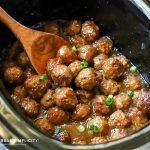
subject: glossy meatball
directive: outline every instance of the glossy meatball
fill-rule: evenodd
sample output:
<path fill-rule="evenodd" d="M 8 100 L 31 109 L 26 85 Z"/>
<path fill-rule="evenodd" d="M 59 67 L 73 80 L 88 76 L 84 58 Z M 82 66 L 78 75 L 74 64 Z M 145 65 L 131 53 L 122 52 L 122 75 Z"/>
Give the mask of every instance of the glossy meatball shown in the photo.
<path fill-rule="evenodd" d="M 39 105 L 35 100 L 28 98 L 23 98 L 20 103 L 20 105 L 23 110 L 29 117 L 33 117 L 34 118 L 35 116 L 36 118 L 39 112 Z"/>
<path fill-rule="evenodd" d="M 86 104 L 78 104 L 74 110 L 73 109 L 72 115 L 72 119 L 77 121 L 78 120 L 86 119 L 90 114 L 91 110 L 91 108 Z"/>
<path fill-rule="evenodd" d="M 15 87 L 13 91 L 13 95 L 14 95 L 19 99 L 25 98 L 27 94 L 26 89 L 25 90 L 24 86 L 20 85 L 22 86 L 19 86 Z"/>
<path fill-rule="evenodd" d="M 104 54 L 101 54 L 97 55 L 97 56 L 93 58 L 94 66 L 95 69 L 100 70 L 101 70 L 103 65 L 104 61 L 105 60 L 109 57 L 108 56 Z"/>
<path fill-rule="evenodd" d="M 78 48 L 87 44 L 87 43 L 84 38 L 79 35 L 74 35 L 74 36 L 70 38 L 70 41 L 72 45 L 77 47 Z"/>
<path fill-rule="evenodd" d="M 112 49 L 113 44 L 110 38 L 105 36 L 103 37 L 102 37 L 98 40 L 93 43 L 93 47 L 95 47 L 96 48 L 98 52 L 106 54 L 110 53 L 110 52 Z"/>
<path fill-rule="evenodd" d="M 71 138 L 69 133 L 67 131 L 63 131 L 58 134 L 54 136 L 56 137 L 53 137 L 60 141 L 63 142 L 70 143 L 71 142 Z"/>
<path fill-rule="evenodd" d="M 150 113 L 150 91 L 143 91 L 139 99 L 138 98 L 137 106 L 142 112 L 146 113 Z"/>
<path fill-rule="evenodd" d="M 88 63 L 92 62 L 93 58 L 96 54 L 96 49 L 93 47 L 89 45 L 85 45 L 79 48 L 78 49 L 78 57 L 81 61 L 85 60 L 84 61 L 90 62 Z"/>
<path fill-rule="evenodd" d="M 123 92 L 119 94 L 114 97 L 114 102 L 117 109 L 123 109 L 121 110 L 128 108 L 132 103 L 132 99 L 126 94 L 128 93 L 123 93 Z"/>
<path fill-rule="evenodd" d="M 142 85 L 141 84 L 140 78 L 136 75 L 131 73 L 127 75 L 123 82 L 124 82 L 125 85 L 127 89 L 131 90 L 135 90 L 141 88 Z"/>
<path fill-rule="evenodd" d="M 17 61 L 18 65 L 23 68 L 29 65 L 30 65 L 30 61 L 26 53 L 27 52 L 22 52 L 18 54 Z"/>
<path fill-rule="evenodd" d="M 51 77 L 51 71 L 58 65 L 63 65 L 63 62 L 61 58 L 53 58 L 49 59 L 49 60 L 46 67 L 46 72 L 49 77 Z"/>
<path fill-rule="evenodd" d="M 40 101 L 40 103 L 45 109 L 46 107 L 46 109 L 55 105 L 55 102 L 53 98 L 53 91 L 50 89 L 47 90 L 47 91 L 43 96 Z"/>
<path fill-rule="evenodd" d="M 7 82 L 11 84 L 17 84 L 22 82 L 23 80 L 23 72 L 20 67 L 15 66 L 13 67 L 7 68 L 4 72 L 4 77 Z"/>
<path fill-rule="evenodd" d="M 92 119 L 88 121 L 88 128 L 90 129 L 92 125 L 93 127 L 93 125 L 97 127 L 97 131 L 96 132 L 102 135 L 107 135 L 109 131 L 109 129 L 108 122 L 100 116 L 97 116 Z"/>
<path fill-rule="evenodd" d="M 71 63 L 68 67 L 70 70 L 74 78 L 78 75 L 78 73 L 82 70 L 81 61 L 77 60 L 75 60 L 75 61 Z"/>
<path fill-rule="evenodd" d="M 70 70 L 67 66 L 63 65 L 57 65 L 51 72 L 51 77 L 54 82 L 55 85 L 57 86 L 64 87 L 62 86 L 66 87 L 64 86 L 69 86 L 70 82 L 71 84 L 72 78 L 72 74 Z"/>
<path fill-rule="evenodd" d="M 35 99 L 39 99 L 44 95 L 48 88 L 50 84 L 50 81 L 47 79 L 46 79 L 42 81 L 40 81 L 40 75 L 34 75 L 26 79 L 26 82 L 25 80 L 24 85 L 26 89 L 29 96 Z"/>
<path fill-rule="evenodd" d="M 67 25 L 66 32 L 71 36 L 76 35 L 74 34 L 79 34 L 81 30 L 81 25 L 82 27 L 81 21 L 77 20 L 72 20 L 70 21 L 69 21 Z"/>
<path fill-rule="evenodd" d="M 95 86 L 99 84 L 102 79 L 101 73 L 100 75 L 98 72 L 97 72 L 92 68 L 88 68 L 81 70 L 75 79 L 75 82 L 76 86 L 82 89 L 87 90 L 92 90 Z"/>
<path fill-rule="evenodd" d="M 53 94 L 54 98 L 54 99 L 57 105 L 62 108 L 65 109 L 70 109 L 74 108 L 77 104 L 78 103 L 77 98 L 72 88 L 67 87 L 63 87 L 59 89 L 58 89 L 54 95 Z"/>
<path fill-rule="evenodd" d="M 103 65 L 102 68 L 104 76 L 104 77 L 112 79 L 115 79 L 119 77 L 124 73 L 124 69 L 122 63 L 121 65 L 120 61 L 114 58 L 110 58 L 105 60 Z"/>
<path fill-rule="evenodd" d="M 57 53 L 57 57 L 62 59 L 65 64 L 68 65 L 75 60 L 77 60 L 77 56 L 75 52 L 72 51 L 72 49 L 65 45 L 63 46 L 61 46 L 58 51 Z"/>
<path fill-rule="evenodd" d="M 119 83 L 116 82 L 116 81 L 109 79 L 106 79 L 102 80 L 102 81 L 99 86 L 100 90 L 101 91 L 105 94 L 107 95 L 111 94 L 115 94 L 119 92 L 120 87 Z"/>
<path fill-rule="evenodd" d="M 91 140 L 90 144 L 95 144 L 106 143 L 107 141 L 107 139 L 105 137 L 101 136 L 99 137 L 95 137 L 92 139 Z"/>
<path fill-rule="evenodd" d="M 93 97 L 93 96 L 92 92 L 84 90 L 76 90 L 75 92 L 78 100 L 79 102 L 84 104 L 85 102 L 85 104 L 91 101 Z"/>
<path fill-rule="evenodd" d="M 48 109 L 48 118 L 50 122 L 56 125 L 59 125 L 65 123 L 69 120 L 69 116 L 68 112 L 67 112 L 56 106 L 57 107 L 52 107 Z"/>
<path fill-rule="evenodd" d="M 103 95 L 96 95 L 94 99 L 93 100 L 93 107 L 95 112 L 98 113 L 105 114 L 109 114 L 111 110 L 111 107 L 106 105 L 105 102 L 105 101 L 107 97 Z"/>
<path fill-rule="evenodd" d="M 25 80 L 30 77 L 37 74 L 34 68 L 31 66 L 32 67 L 27 67 L 23 73 L 24 78 Z"/>
<path fill-rule="evenodd" d="M 82 25 L 81 34 L 86 41 L 90 43 L 92 42 L 98 37 L 99 33 L 99 27 L 92 21 L 85 21 Z"/>
<path fill-rule="evenodd" d="M 110 128 L 124 127 L 128 127 L 130 125 L 131 121 L 130 121 L 128 116 L 123 112 L 120 110 L 115 111 L 112 115 L 111 113 L 110 117 L 108 121 Z"/>
<path fill-rule="evenodd" d="M 42 131 L 48 134 L 52 134 L 54 131 L 54 127 L 52 123 L 51 124 L 47 118 L 42 118 L 40 119 L 39 119 L 35 121 L 35 125 Z"/>

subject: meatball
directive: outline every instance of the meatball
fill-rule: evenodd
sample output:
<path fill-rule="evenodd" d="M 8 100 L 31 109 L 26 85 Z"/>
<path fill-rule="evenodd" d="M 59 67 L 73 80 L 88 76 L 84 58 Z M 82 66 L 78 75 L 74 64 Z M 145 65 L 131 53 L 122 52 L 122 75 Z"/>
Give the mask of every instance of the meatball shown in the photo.
<path fill-rule="evenodd" d="M 106 105 L 105 102 L 105 101 L 107 97 L 103 95 L 96 95 L 94 99 L 93 100 L 93 107 L 95 112 L 98 113 L 105 114 L 109 114 L 111 110 L 111 107 Z"/>
<path fill-rule="evenodd" d="M 103 65 L 104 61 L 105 60 L 109 57 L 108 56 L 104 54 L 101 54 L 97 55 L 97 56 L 93 58 L 94 64 L 94 68 L 98 70 L 101 70 Z"/>
<path fill-rule="evenodd" d="M 37 117 L 37 116 L 39 112 L 39 104 L 34 100 L 27 97 L 28 98 L 23 98 L 20 103 L 20 105 L 23 110 L 29 117 L 33 117 L 33 118 Z"/>
<path fill-rule="evenodd" d="M 18 65 L 23 68 L 31 64 L 29 59 L 26 53 L 27 52 L 22 52 L 18 54 L 17 61 Z"/>
<path fill-rule="evenodd" d="M 63 62 L 61 58 L 51 58 L 48 62 L 46 68 L 46 72 L 49 77 L 51 77 L 51 71 L 58 65 L 63 65 Z"/>
<path fill-rule="evenodd" d="M 67 131 L 63 131 L 58 134 L 54 136 L 56 137 L 53 137 L 58 140 L 63 142 L 70 143 L 71 142 L 71 138 L 69 133 Z"/>
<path fill-rule="evenodd" d="M 51 21 L 47 23 L 46 23 L 43 28 L 44 31 L 50 33 L 58 35 L 60 35 L 60 27 L 58 22 L 56 21 Z"/>
<path fill-rule="evenodd" d="M 142 84 L 141 86 L 140 76 L 139 78 L 137 75 L 131 73 L 127 75 L 123 82 L 124 82 L 124 86 L 125 85 L 127 89 L 131 90 L 135 90 L 141 88 Z"/>
<path fill-rule="evenodd" d="M 4 73 L 4 77 L 7 82 L 11 84 L 17 84 L 22 82 L 23 80 L 23 72 L 20 67 L 14 66 L 15 67 L 10 67 L 5 70 Z"/>
<path fill-rule="evenodd" d="M 93 43 L 93 47 L 95 47 L 96 48 L 98 52 L 106 54 L 110 53 L 110 52 L 112 49 L 113 44 L 110 38 L 106 36 L 105 36 L 103 37 L 102 37 L 98 40 Z"/>
<path fill-rule="evenodd" d="M 84 39 L 84 38 L 79 35 L 74 35 L 74 36 L 70 38 L 70 43 L 78 48 L 87 44 L 87 43 Z"/>
<path fill-rule="evenodd" d="M 63 87 L 64 85 L 64 87 L 69 85 L 71 83 L 72 79 L 72 74 L 70 70 L 67 66 L 63 65 L 57 65 L 51 72 L 51 77 L 54 82 L 55 85 L 58 86 Z"/>
<path fill-rule="evenodd" d="M 106 143 L 107 141 L 107 139 L 105 137 L 101 136 L 99 137 L 95 137 L 92 139 L 91 140 L 90 144 L 95 144 Z"/>
<path fill-rule="evenodd" d="M 143 91 L 139 99 L 138 98 L 137 107 L 144 113 L 150 113 L 150 91 Z"/>
<path fill-rule="evenodd" d="M 5 61 L 4 61 L 2 65 L 4 65 L 2 67 L 4 68 L 2 68 L 4 71 L 8 68 L 17 66 L 16 62 L 11 60 L 7 61 L 9 60 Z"/>
<path fill-rule="evenodd" d="M 51 134 L 54 132 L 54 127 L 52 123 L 51 124 L 47 118 L 42 118 L 40 119 L 39 119 L 35 121 L 35 125 L 42 131 L 46 133 Z"/>
<path fill-rule="evenodd" d="M 111 94 L 115 94 L 119 92 L 120 87 L 119 83 L 116 82 L 116 81 L 109 79 L 106 79 L 102 80 L 102 81 L 99 86 L 100 90 L 105 94 L 107 95 Z"/>
<path fill-rule="evenodd" d="M 62 59 L 65 64 L 68 65 L 75 60 L 77 60 L 77 56 L 75 52 L 71 51 L 73 50 L 68 47 L 69 46 L 63 45 L 65 46 L 61 46 L 58 51 L 57 53 L 57 57 Z"/>
<path fill-rule="evenodd" d="M 123 112 L 120 110 L 115 111 L 112 115 L 111 113 L 110 117 L 108 121 L 108 125 L 109 123 L 110 128 L 123 127 L 128 127 L 130 125 L 131 121 L 130 121 L 128 116 Z"/>
<path fill-rule="evenodd" d="M 89 62 L 89 63 L 92 62 L 93 58 L 96 54 L 96 49 L 93 47 L 89 45 L 85 45 L 79 48 L 78 49 L 78 58 L 82 61 L 83 60 Z"/>
<path fill-rule="evenodd" d="M 97 72 L 92 68 L 88 68 L 81 70 L 75 79 L 75 82 L 76 86 L 82 89 L 88 90 L 92 90 L 95 86 L 99 84 L 102 79 L 102 75 Z"/>
<path fill-rule="evenodd" d="M 39 99 L 44 95 L 48 88 L 50 84 L 50 81 L 47 79 L 46 79 L 42 81 L 40 81 L 40 76 L 38 75 L 34 75 L 26 79 L 26 81 L 24 83 L 25 89 L 26 87 L 27 92 L 30 97 L 35 99 Z"/>
<path fill-rule="evenodd" d="M 96 132 L 102 135 L 107 135 L 109 131 L 109 129 L 108 122 L 100 116 L 97 116 L 92 119 L 88 121 L 88 128 L 90 129 L 92 125 L 93 127 L 93 125 L 97 127 L 97 131 Z"/>
<path fill-rule="evenodd" d="M 85 103 L 85 104 L 91 101 L 93 97 L 93 96 L 92 92 L 84 90 L 77 90 L 75 91 L 78 101 L 81 103 Z"/>
<path fill-rule="evenodd" d="M 68 112 L 66 112 L 60 108 L 56 106 L 57 107 L 52 107 L 48 109 L 48 118 L 50 122 L 56 125 L 59 125 L 65 123 L 69 120 L 69 116 Z"/>
<path fill-rule="evenodd" d="M 86 104 L 78 104 L 74 110 L 73 109 L 72 115 L 72 119 L 77 121 L 78 120 L 86 119 L 90 114 L 91 110 L 89 106 Z"/>
<path fill-rule="evenodd" d="M 92 21 L 86 21 L 82 24 L 81 33 L 81 34 L 86 41 L 90 43 L 92 42 L 98 37 L 99 33 L 99 27 Z"/>
<path fill-rule="evenodd" d="M 14 95 L 19 99 L 25 98 L 27 94 L 25 89 L 24 86 L 19 86 L 15 87 L 13 91 L 13 95 Z"/>
<path fill-rule="evenodd" d="M 122 93 L 119 94 L 114 97 L 114 102 L 117 109 L 123 109 L 121 110 L 125 109 L 131 105 L 132 101 L 132 100 L 127 94 L 122 92 Z"/>
<path fill-rule="evenodd" d="M 81 30 L 81 25 L 82 27 L 81 21 L 77 20 L 72 20 L 70 21 L 69 21 L 67 25 L 66 32 L 71 36 L 76 35 L 74 34 L 79 34 Z"/>
<path fill-rule="evenodd" d="M 47 91 L 43 96 L 40 101 L 40 103 L 45 109 L 46 107 L 46 109 L 55 105 L 55 102 L 53 98 L 53 91 L 49 89 Z"/>
<path fill-rule="evenodd" d="M 30 77 L 37 74 L 34 68 L 31 66 L 32 67 L 27 67 L 25 70 L 23 75 L 25 80 Z"/>
<path fill-rule="evenodd" d="M 59 89 L 58 89 L 54 95 L 53 94 L 54 98 L 54 99 L 57 105 L 62 108 L 65 109 L 70 109 L 74 108 L 77 104 L 78 103 L 77 98 L 72 88 L 67 87 L 63 87 Z"/>
<path fill-rule="evenodd" d="M 104 77 L 112 79 L 115 79 L 119 77 L 124 73 L 124 69 L 122 63 L 121 65 L 120 61 L 114 58 L 110 58 L 105 60 L 103 65 L 102 68 L 104 76 Z"/>
<path fill-rule="evenodd" d="M 78 75 L 78 73 L 82 70 L 81 61 L 77 60 L 75 60 L 75 61 L 71 63 L 68 67 L 70 70 L 74 78 Z"/>

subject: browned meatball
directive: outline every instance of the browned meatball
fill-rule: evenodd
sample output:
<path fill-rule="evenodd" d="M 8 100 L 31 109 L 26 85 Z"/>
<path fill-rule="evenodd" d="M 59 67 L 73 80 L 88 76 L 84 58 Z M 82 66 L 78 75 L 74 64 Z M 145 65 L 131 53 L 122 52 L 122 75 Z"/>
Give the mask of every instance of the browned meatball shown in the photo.
<path fill-rule="evenodd" d="M 55 85 L 57 86 L 64 87 L 62 86 L 67 86 L 71 83 L 72 79 L 72 74 L 70 70 L 67 66 L 63 65 L 57 65 L 51 72 L 51 77 L 54 82 Z"/>
<path fill-rule="evenodd" d="M 43 96 L 40 101 L 40 103 L 43 107 L 47 109 L 48 108 L 55 105 L 55 102 L 53 98 L 53 91 L 50 89 L 47 90 L 47 91 Z"/>
<path fill-rule="evenodd" d="M 90 130 L 91 126 L 95 125 L 93 126 L 96 126 L 98 128 L 96 132 L 102 135 L 107 135 L 109 131 L 109 129 L 108 122 L 104 119 L 102 118 L 104 117 L 98 116 L 97 116 L 92 119 L 88 121 L 88 127 Z"/>
<path fill-rule="evenodd" d="M 51 21 L 47 23 L 46 23 L 43 28 L 45 32 L 52 33 L 58 35 L 60 35 L 60 27 L 58 22 L 56 21 Z"/>
<path fill-rule="evenodd" d="M 32 67 L 27 67 L 24 72 L 24 78 L 25 80 L 30 77 L 37 74 L 34 68 L 31 66 Z"/>
<path fill-rule="evenodd" d="M 87 43 L 84 39 L 84 38 L 79 35 L 74 35 L 74 36 L 70 38 L 70 41 L 72 45 L 77 47 L 78 48 L 87 44 Z"/>
<path fill-rule="evenodd" d="M 6 60 L 8 61 L 4 61 L 2 65 L 4 66 L 2 66 L 4 71 L 8 68 L 17 66 L 17 63 L 15 61 L 9 60 L 10 61 Z"/>
<path fill-rule="evenodd" d="M 102 67 L 103 73 L 106 78 L 115 79 L 119 77 L 124 73 L 124 69 L 122 63 L 121 65 L 120 61 L 114 58 L 108 58 L 110 59 L 106 59 L 104 62 L 103 66 Z"/>
<path fill-rule="evenodd" d="M 118 84 L 116 81 L 109 79 L 105 79 L 103 80 L 102 81 L 99 86 L 101 91 L 105 94 L 107 95 L 111 94 L 115 94 L 118 93 L 118 92 L 120 88 L 119 82 Z"/>
<path fill-rule="evenodd" d="M 87 118 L 90 114 L 91 110 L 89 106 L 86 104 L 78 104 L 74 110 L 73 109 L 72 115 L 72 119 L 78 121 L 76 120 L 81 120 Z"/>
<path fill-rule="evenodd" d="M 51 77 L 51 71 L 58 65 L 63 65 L 63 62 L 61 58 L 51 58 L 48 62 L 46 68 L 46 72 L 49 77 Z"/>
<path fill-rule="evenodd" d="M 107 141 L 107 139 L 105 137 L 101 136 L 99 137 L 95 137 L 92 139 L 91 140 L 90 144 L 95 144 L 106 143 Z"/>
<path fill-rule="evenodd" d="M 69 47 L 65 45 L 61 47 L 60 47 L 57 53 L 57 57 L 62 59 L 65 64 L 68 65 L 75 60 L 77 60 L 77 56 L 75 52 L 71 51 L 73 50 L 69 48 Z"/>
<path fill-rule="evenodd" d="M 105 101 L 107 97 L 103 95 L 96 95 L 94 99 L 93 100 L 93 107 L 95 112 L 98 113 L 106 114 L 110 113 L 111 109 L 111 107 L 106 105 L 105 102 Z"/>
<path fill-rule="evenodd" d="M 106 36 L 105 36 L 103 37 L 102 37 L 98 40 L 93 43 L 93 47 L 95 47 L 96 48 L 98 52 L 106 54 L 110 53 L 110 52 L 112 49 L 113 44 L 110 38 Z"/>
<path fill-rule="evenodd" d="M 35 100 L 28 98 L 23 98 L 20 103 L 20 105 L 24 112 L 30 117 L 37 117 L 37 116 L 39 112 L 39 105 Z"/>
<path fill-rule="evenodd" d="M 123 109 L 121 110 L 125 109 L 131 105 L 132 101 L 132 99 L 126 94 L 128 93 L 123 93 L 123 92 L 119 94 L 114 97 L 114 102 L 117 109 Z"/>
<path fill-rule="evenodd" d="M 68 67 L 70 70 L 74 78 L 75 77 L 76 77 L 78 73 L 82 70 L 81 61 L 77 60 L 75 60 L 75 61 L 71 63 Z"/>
<path fill-rule="evenodd" d="M 18 54 L 17 61 L 18 65 L 23 68 L 29 65 L 30 65 L 30 61 L 26 53 L 27 52 L 22 52 Z"/>
<path fill-rule="evenodd" d="M 82 27 L 81 21 L 77 20 L 72 20 L 70 21 L 69 21 L 66 28 L 66 32 L 71 36 L 76 35 L 74 34 L 79 34 L 81 30 L 81 25 Z"/>
<path fill-rule="evenodd" d="M 82 25 L 81 34 L 84 38 L 86 41 L 91 43 L 92 42 L 98 37 L 99 33 L 99 27 L 92 21 L 85 21 Z"/>
<path fill-rule="evenodd" d="M 35 121 L 35 125 L 42 131 L 48 134 L 52 134 L 54 131 L 54 127 L 52 123 L 51 124 L 47 118 L 42 118 L 40 119 L 39 119 Z"/>
<path fill-rule="evenodd" d="M 54 98 L 54 99 L 57 105 L 62 108 L 65 109 L 70 109 L 74 108 L 77 104 L 78 103 L 77 98 L 72 88 L 67 87 L 63 87 L 59 89 L 58 89 L 54 95 L 53 94 Z"/>
<path fill-rule="evenodd" d="M 71 142 L 71 138 L 70 135 L 67 131 L 63 131 L 59 133 L 60 134 L 55 135 L 55 138 L 60 141 L 64 142 L 69 143 Z"/>
<path fill-rule="evenodd" d="M 101 73 L 100 75 L 98 72 L 97 72 L 92 68 L 88 68 L 81 70 L 75 79 L 75 82 L 76 86 L 82 89 L 88 90 L 92 90 L 95 86 L 99 84 L 102 79 Z"/>
<path fill-rule="evenodd" d="M 123 82 L 124 82 L 125 85 L 127 89 L 131 90 L 135 90 L 141 88 L 142 84 L 141 86 L 140 76 L 139 78 L 137 75 L 131 73 L 127 75 Z"/>
<path fill-rule="evenodd" d="M 123 112 L 120 110 L 115 111 L 112 115 L 111 113 L 110 117 L 108 121 L 109 125 L 111 128 L 122 127 L 128 127 L 130 125 L 131 121 L 130 121 L 128 116 Z"/>
<path fill-rule="evenodd" d="M 50 84 L 50 81 L 47 79 L 46 79 L 42 81 L 40 81 L 40 75 L 34 75 L 28 78 L 27 79 L 24 83 L 25 89 L 26 87 L 27 92 L 32 98 L 39 99 L 42 97 L 48 88 Z"/>
<path fill-rule="evenodd" d="M 93 58 L 96 54 L 96 49 L 93 47 L 89 45 L 85 45 L 79 48 L 78 49 L 78 58 L 82 61 L 83 60 L 89 62 L 89 63 L 92 62 Z"/>
<path fill-rule="evenodd" d="M 13 67 L 7 68 L 4 72 L 4 77 L 7 82 L 11 84 L 15 84 L 20 83 L 23 81 L 23 72 L 20 67 L 15 66 Z"/>
<path fill-rule="evenodd" d="M 93 58 L 94 64 L 94 68 L 98 70 L 101 70 L 104 62 L 104 60 L 108 58 L 108 56 L 104 54 L 101 54 L 97 55 L 97 56 Z"/>
<path fill-rule="evenodd" d="M 56 125 L 59 125 L 65 123 L 69 120 L 69 116 L 68 112 L 66 112 L 60 108 L 58 107 L 52 107 L 48 109 L 48 117 L 49 121 Z"/>
<path fill-rule="evenodd" d="M 85 103 L 85 104 L 91 101 L 93 97 L 93 96 L 92 92 L 84 90 L 77 90 L 75 91 L 78 101 L 81 103 Z"/>
<path fill-rule="evenodd" d="M 138 98 L 137 107 L 144 113 L 150 113 L 150 91 L 143 91 L 139 99 Z"/>
<path fill-rule="evenodd" d="M 26 97 L 27 93 L 25 88 L 23 87 L 25 86 L 20 85 L 22 86 L 18 86 L 13 89 L 13 95 L 15 95 L 18 99 L 22 99 L 22 98 Z"/>

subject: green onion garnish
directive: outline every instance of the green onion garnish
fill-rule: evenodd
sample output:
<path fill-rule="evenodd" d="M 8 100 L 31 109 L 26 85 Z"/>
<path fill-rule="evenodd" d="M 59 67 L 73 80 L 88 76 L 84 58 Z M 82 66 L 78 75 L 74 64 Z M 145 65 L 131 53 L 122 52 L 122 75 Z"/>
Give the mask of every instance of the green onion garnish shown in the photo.
<path fill-rule="evenodd" d="M 39 79 L 39 81 L 43 81 L 48 78 L 47 74 L 42 74 Z"/>
<path fill-rule="evenodd" d="M 137 72 L 137 67 L 136 66 L 132 66 L 131 68 L 130 66 L 130 72 L 133 73 Z"/>
<path fill-rule="evenodd" d="M 82 68 L 87 68 L 88 66 L 88 62 L 87 61 L 83 61 L 79 64 L 81 64 Z"/>
<path fill-rule="evenodd" d="M 129 90 L 127 93 L 129 97 L 133 97 L 134 93 L 134 91 Z"/>
<path fill-rule="evenodd" d="M 81 133 L 85 131 L 85 127 L 83 125 L 79 125 L 77 128 L 78 131 L 81 132 Z"/>
<path fill-rule="evenodd" d="M 74 46 L 73 45 L 72 50 L 73 52 L 77 52 L 77 48 Z"/>
<path fill-rule="evenodd" d="M 61 128 L 59 127 L 55 127 L 55 129 L 54 134 L 57 135 L 61 132 Z"/>
<path fill-rule="evenodd" d="M 113 95 L 108 95 L 108 96 L 105 101 L 105 104 L 108 106 L 112 105 L 113 101 Z"/>
<path fill-rule="evenodd" d="M 91 124 L 89 129 L 95 133 L 99 132 L 98 131 L 98 126 L 93 124 L 92 125 Z"/>

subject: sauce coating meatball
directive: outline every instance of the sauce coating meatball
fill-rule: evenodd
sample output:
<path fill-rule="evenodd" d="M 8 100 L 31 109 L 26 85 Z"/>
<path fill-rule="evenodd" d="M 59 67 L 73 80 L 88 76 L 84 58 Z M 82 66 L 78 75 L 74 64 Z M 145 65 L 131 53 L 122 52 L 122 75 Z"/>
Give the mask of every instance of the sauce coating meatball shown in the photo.
<path fill-rule="evenodd" d="M 61 132 L 57 135 L 54 137 L 56 139 L 63 142 L 67 142 L 65 143 L 71 142 L 71 139 L 70 135 L 67 131 L 63 131 Z"/>
<path fill-rule="evenodd" d="M 67 87 L 63 87 L 59 89 L 58 89 L 54 95 L 53 94 L 54 98 L 54 99 L 57 105 L 62 108 L 65 109 L 70 109 L 74 108 L 77 104 L 78 103 L 77 98 L 72 88 Z"/>
<path fill-rule="evenodd" d="M 31 66 L 32 67 L 28 67 L 24 70 L 23 75 L 25 80 L 30 77 L 37 74 L 34 68 Z"/>

